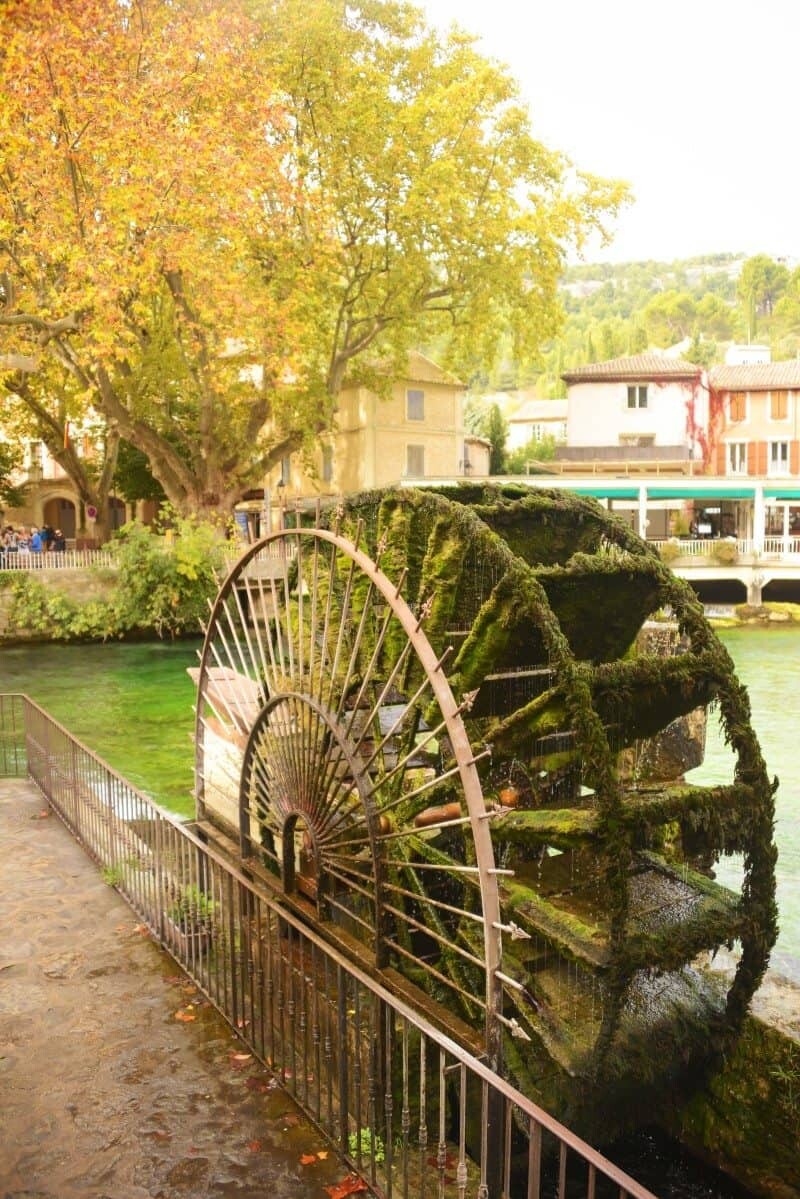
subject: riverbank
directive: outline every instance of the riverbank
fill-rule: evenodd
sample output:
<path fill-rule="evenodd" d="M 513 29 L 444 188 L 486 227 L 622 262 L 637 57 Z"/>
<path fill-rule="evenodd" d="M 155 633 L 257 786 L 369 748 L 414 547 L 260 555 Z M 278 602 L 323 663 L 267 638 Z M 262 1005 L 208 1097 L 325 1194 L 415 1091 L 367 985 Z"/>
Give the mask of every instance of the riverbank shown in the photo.
<path fill-rule="evenodd" d="M 719 629 L 745 627 L 800 627 L 800 604 L 777 602 L 771 602 L 756 606 L 746 604 L 740 605 L 705 604 L 705 613 L 713 628 Z"/>

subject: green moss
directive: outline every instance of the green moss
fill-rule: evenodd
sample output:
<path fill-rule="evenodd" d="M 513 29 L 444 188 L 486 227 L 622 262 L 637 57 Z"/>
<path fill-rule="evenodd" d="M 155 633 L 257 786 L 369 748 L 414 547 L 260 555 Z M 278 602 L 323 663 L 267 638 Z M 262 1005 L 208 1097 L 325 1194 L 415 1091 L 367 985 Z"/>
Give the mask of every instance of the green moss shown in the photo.
<path fill-rule="evenodd" d="M 566 850 L 583 845 L 597 835 L 599 823 L 597 813 L 590 809 L 568 808 L 564 809 L 540 809 L 531 811 L 509 810 L 500 818 L 494 821 L 492 827 L 493 838 L 500 843 L 521 844 L 550 844 Z"/>
<path fill-rule="evenodd" d="M 645 618 L 662 604 L 660 581 L 655 562 L 633 560 L 627 568 L 606 557 L 593 559 L 581 556 L 573 559 L 567 568 L 556 568 L 536 573 L 575 657 L 580 660 L 599 662 L 619 658 L 629 649 Z"/>
<path fill-rule="evenodd" d="M 798 1130 L 800 1126 L 800 1044 L 753 1017 L 745 1019 L 741 1038 L 722 1066 L 682 1110 L 670 1116 L 670 1125 L 688 1145 L 709 1158 L 760 1194 L 788 1198 L 800 1193 L 800 1155 L 798 1151 Z"/>

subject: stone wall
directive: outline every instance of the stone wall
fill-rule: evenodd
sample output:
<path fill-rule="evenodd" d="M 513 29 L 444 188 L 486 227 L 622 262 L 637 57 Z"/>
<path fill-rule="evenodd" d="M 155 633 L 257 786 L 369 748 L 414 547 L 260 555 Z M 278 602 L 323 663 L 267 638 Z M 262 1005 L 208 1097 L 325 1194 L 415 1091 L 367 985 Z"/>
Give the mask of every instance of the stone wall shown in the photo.
<path fill-rule="evenodd" d="M 698 1092 L 680 1113 L 671 1129 L 690 1149 L 749 1187 L 755 1194 L 775 1199 L 796 1199 L 800 1192 L 800 987 L 770 972 L 753 1000 L 753 1013 L 747 1017 L 740 1040 L 720 1071 Z"/>

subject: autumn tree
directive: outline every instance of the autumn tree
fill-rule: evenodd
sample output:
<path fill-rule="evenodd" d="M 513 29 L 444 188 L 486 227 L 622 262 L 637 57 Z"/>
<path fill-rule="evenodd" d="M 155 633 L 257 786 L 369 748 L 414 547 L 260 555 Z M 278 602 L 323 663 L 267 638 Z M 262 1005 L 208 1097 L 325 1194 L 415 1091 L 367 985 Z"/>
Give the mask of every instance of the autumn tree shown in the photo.
<path fill-rule="evenodd" d="M 17 365 L 5 382 L 35 412 L 74 421 L 90 410 L 104 417 L 111 449 L 119 436 L 143 452 L 168 498 L 182 511 L 226 510 L 276 462 L 329 425 L 346 379 L 380 386 L 403 368 L 410 347 L 441 343 L 446 364 L 465 371 L 489 362 L 509 335 L 522 362 L 531 359 L 560 323 L 556 288 L 567 254 L 617 210 L 625 188 L 574 172 L 564 158 L 535 140 L 512 78 L 476 52 L 472 38 L 456 31 L 442 37 L 427 28 L 417 10 L 397 0 L 319 0 L 169 0 L 44 0 L 36 5 L 13 0 L 4 8 L 0 62 L 0 248 L 7 281 L 0 320 L 5 352 Z"/>
<path fill-rule="evenodd" d="M 576 173 L 561 155 L 546 148 L 532 136 L 529 115 L 508 72 L 476 52 L 474 39 L 457 29 L 443 36 L 426 27 L 417 8 L 394 0 L 343 5 L 336 0 L 253 0 L 253 9 L 264 27 L 263 54 L 285 93 L 297 150 L 298 169 L 306 189 L 323 199 L 335 236 L 335 251 L 319 280 L 328 395 L 335 396 L 347 376 L 375 383 L 375 362 L 402 371 L 409 348 L 421 343 L 442 345 L 446 364 L 466 378 L 493 361 L 509 331 L 519 366 L 534 358 L 560 323 L 557 284 L 568 253 L 615 212 L 625 195 L 625 187 Z"/>
<path fill-rule="evenodd" d="M 0 255 L 3 269 L 0 317 L 5 388 L 23 401 L 52 453 L 102 513 L 121 437 L 145 454 L 169 499 L 182 511 L 225 511 L 283 454 L 328 421 L 324 393 L 315 393 L 308 366 L 314 358 L 313 328 L 307 318 L 304 279 L 325 239 L 309 234 L 305 256 L 288 252 L 300 223 L 311 232 L 314 221 L 286 167 L 286 118 L 254 52 L 259 31 L 236 0 L 222 5 L 204 0 L 137 0 L 128 6 L 113 0 L 10 0 L 0 18 Z M 89 477 L 78 460 L 66 428 L 100 416 L 104 423 Z"/>

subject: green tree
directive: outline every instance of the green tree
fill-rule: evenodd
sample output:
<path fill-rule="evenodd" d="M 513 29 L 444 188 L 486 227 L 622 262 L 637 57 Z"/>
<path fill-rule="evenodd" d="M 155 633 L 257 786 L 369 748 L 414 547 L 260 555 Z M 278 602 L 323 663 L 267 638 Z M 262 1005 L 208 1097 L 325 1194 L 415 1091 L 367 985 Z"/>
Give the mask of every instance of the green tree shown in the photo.
<path fill-rule="evenodd" d="M 15 477 L 22 465 L 22 453 L 20 445 L 0 441 L 0 505 L 14 508 L 22 506 L 25 496 L 25 488 L 17 483 Z"/>
<path fill-rule="evenodd" d="M 573 173 L 565 159 L 535 140 L 515 83 L 505 71 L 476 52 L 474 39 L 459 30 L 441 36 L 426 27 L 418 10 L 398 0 L 342 5 L 336 0 L 255 0 L 254 8 L 265 28 L 265 69 L 273 70 L 288 101 L 303 183 L 329 210 L 336 239 L 327 267 L 317 275 L 316 310 L 320 343 L 325 347 L 327 393 L 334 398 L 346 376 L 376 385 L 375 360 L 402 372 L 409 347 L 423 343 L 439 344 L 446 364 L 468 379 L 512 343 L 518 371 L 535 361 L 543 343 L 559 326 L 558 282 L 570 246 L 582 244 L 588 231 L 599 228 L 627 197 L 624 186 Z"/>
<path fill-rule="evenodd" d="M 484 435 L 491 442 L 490 457 L 490 474 L 499 475 L 505 473 L 506 467 L 506 445 L 508 434 L 508 425 L 497 403 L 493 403 L 489 409 Z"/>
<path fill-rule="evenodd" d="M 119 447 L 119 452 L 112 482 L 112 487 L 115 493 L 128 501 L 147 500 L 163 503 L 167 498 L 161 485 L 152 473 L 147 456 L 128 442 L 122 442 Z"/>
<path fill-rule="evenodd" d="M 699 333 L 693 337 L 691 344 L 682 356 L 686 360 L 706 368 L 713 364 L 717 356 L 717 347 L 715 342 L 703 340 Z"/>
<path fill-rule="evenodd" d="M 735 315 L 730 305 L 726 303 L 716 294 L 709 292 L 704 294 L 697 304 L 696 313 L 696 328 L 700 334 L 714 340 L 728 340 L 733 336 Z"/>
<path fill-rule="evenodd" d="M 555 438 L 548 434 L 539 439 L 533 438 L 524 445 L 509 453 L 507 459 L 507 467 L 508 473 L 514 475 L 526 473 L 528 462 L 539 462 L 552 461 L 555 457 L 557 443 Z"/>
<path fill-rule="evenodd" d="M 757 318 L 762 315 L 768 317 L 772 315 L 775 304 L 786 289 L 791 274 L 785 266 L 762 254 L 750 258 L 744 264 L 737 283 L 737 295 L 748 326 L 748 334 L 750 339 L 756 335 Z"/>
<path fill-rule="evenodd" d="M 642 315 L 649 339 L 657 345 L 665 347 L 691 335 L 697 315 L 697 308 L 695 300 L 687 291 L 669 290 L 651 299 L 647 304 Z"/>
<path fill-rule="evenodd" d="M 800 348 L 800 268 L 794 270 L 788 281 L 784 292 L 775 304 L 771 326 L 773 342 L 780 348 L 781 356 L 794 356 Z"/>

